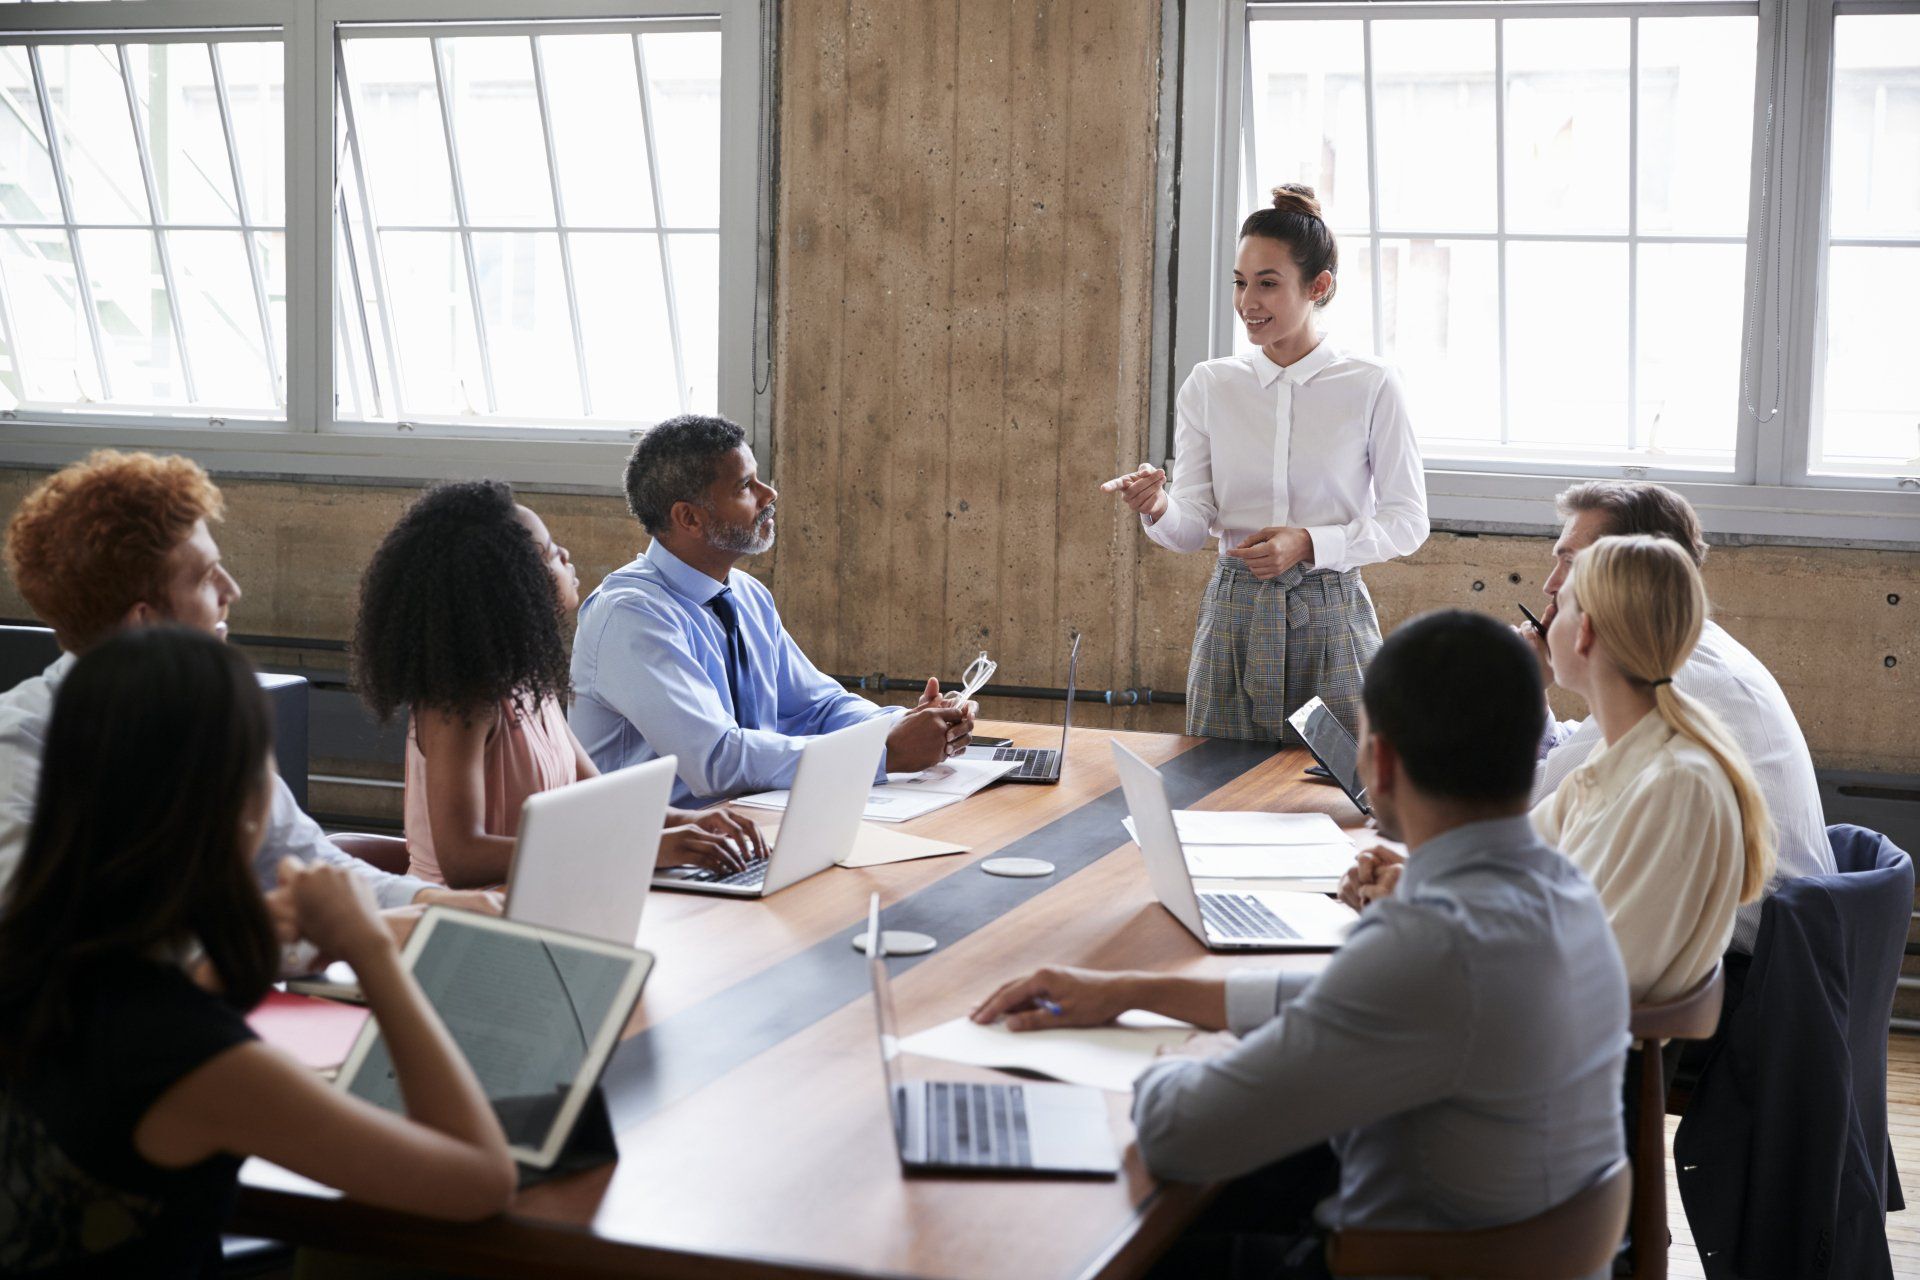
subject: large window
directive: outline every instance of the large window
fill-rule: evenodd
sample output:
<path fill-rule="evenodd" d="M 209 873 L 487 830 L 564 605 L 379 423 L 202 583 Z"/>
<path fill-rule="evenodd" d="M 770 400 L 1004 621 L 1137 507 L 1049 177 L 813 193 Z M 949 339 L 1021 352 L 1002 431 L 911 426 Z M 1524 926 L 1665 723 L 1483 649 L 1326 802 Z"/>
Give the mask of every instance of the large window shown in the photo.
<path fill-rule="evenodd" d="M 60 410 L 91 406 L 273 416 L 285 406 L 285 220 L 282 103 L 282 49 L 278 41 L 216 40 L 77 42 L 0 46 L 0 375 L 0 410 Z"/>
<path fill-rule="evenodd" d="M 1247 349 L 1226 290 L 1237 223 L 1283 181 L 1312 184 L 1342 247 L 1338 295 L 1322 319 L 1334 342 L 1392 360 L 1408 387 L 1440 515 L 1466 523 L 1539 523 L 1546 497 L 1570 475 L 1648 476 L 1695 488 L 1721 530 L 1911 542 L 1919 533 L 1920 445 L 1920 75 L 1920 3 L 1915 0 L 1630 0 L 1620 3 L 1508 0 L 1246 3 L 1189 6 L 1184 37 L 1174 321 L 1161 405 L 1196 361 Z"/>
<path fill-rule="evenodd" d="M 10 460 L 53 460 L 93 443 L 136 443 L 151 429 L 219 464 L 294 473 L 420 476 L 490 470 L 535 479 L 606 486 L 608 465 L 634 433 L 672 414 L 705 410 L 753 423 L 764 382 L 754 368 L 763 258 L 765 13 L 759 0 L 548 0 L 534 9 L 513 0 L 184 0 L 122 5 L 0 2 L 0 411 Z"/>
<path fill-rule="evenodd" d="M 337 393 L 344 413 L 357 418 L 476 417 L 642 422 L 717 405 L 720 173 L 720 37 L 717 29 L 676 22 L 671 28 L 617 33 L 382 38 L 377 29 L 341 40 L 339 121 L 343 147 L 337 242 L 349 268 L 339 274 Z"/>

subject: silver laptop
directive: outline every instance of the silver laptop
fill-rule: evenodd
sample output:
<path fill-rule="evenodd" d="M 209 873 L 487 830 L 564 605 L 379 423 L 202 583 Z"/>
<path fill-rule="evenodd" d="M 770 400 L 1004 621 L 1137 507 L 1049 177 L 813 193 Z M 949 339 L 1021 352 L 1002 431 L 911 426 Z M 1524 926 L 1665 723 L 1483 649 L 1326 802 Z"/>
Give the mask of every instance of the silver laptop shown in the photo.
<path fill-rule="evenodd" d="M 1235 951 L 1331 950 L 1339 947 L 1358 915 L 1349 908 L 1322 893 L 1277 891 L 1196 891 L 1160 772 L 1115 740 L 1112 745 L 1121 781 L 1153 888 L 1161 904 L 1210 950 Z"/>
<path fill-rule="evenodd" d="M 1061 742 L 1059 750 L 1005 746 L 969 746 L 964 753 L 964 758 L 985 761 L 1018 761 L 1018 767 L 1002 777 L 999 781 L 1019 783 L 1054 784 L 1062 779 L 1076 693 L 1077 661 L 1081 638 L 1077 632 L 1072 639 L 1069 658 Z"/>
<path fill-rule="evenodd" d="M 1323 770 L 1347 795 L 1363 815 L 1372 815 L 1364 784 L 1359 777 L 1357 759 L 1357 744 L 1353 736 L 1317 695 L 1296 710 L 1289 720 Z"/>
<path fill-rule="evenodd" d="M 655 887 L 739 897 L 763 897 L 827 869 L 851 849 L 895 719 L 878 716 L 833 733 L 813 738 L 805 744 L 772 850 L 766 858 L 751 860 L 743 870 L 725 876 L 703 868 L 668 868 L 654 875 Z"/>
<path fill-rule="evenodd" d="M 505 915 L 510 919 L 630 946 L 636 941 L 675 776 L 677 757 L 667 756 L 528 797 L 522 808 L 515 851 L 509 874 Z"/>
<path fill-rule="evenodd" d="M 870 971 L 884 1074 L 901 1164 L 908 1171 L 963 1171 L 983 1173 L 1096 1175 L 1110 1177 L 1118 1173 L 1118 1156 L 1109 1127 L 1106 1100 L 1101 1091 L 1085 1086 L 1058 1084 L 1001 1084 L 903 1079 L 897 1020 L 891 994 L 877 892 L 869 906 Z"/>

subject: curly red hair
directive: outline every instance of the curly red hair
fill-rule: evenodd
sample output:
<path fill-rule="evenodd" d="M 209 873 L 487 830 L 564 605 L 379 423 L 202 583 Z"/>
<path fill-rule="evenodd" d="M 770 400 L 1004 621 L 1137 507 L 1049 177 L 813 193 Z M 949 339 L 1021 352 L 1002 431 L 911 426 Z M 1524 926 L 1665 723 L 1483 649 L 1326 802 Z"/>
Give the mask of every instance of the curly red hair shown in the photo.
<path fill-rule="evenodd" d="M 101 450 L 53 475 L 27 495 L 8 523 L 4 556 L 15 585 L 39 618 L 51 625 L 61 646 L 69 652 L 83 652 L 113 632 L 136 604 L 161 602 L 167 593 L 166 559 L 191 534 L 196 521 L 221 519 L 224 509 L 221 493 L 198 464 L 183 457 Z"/>

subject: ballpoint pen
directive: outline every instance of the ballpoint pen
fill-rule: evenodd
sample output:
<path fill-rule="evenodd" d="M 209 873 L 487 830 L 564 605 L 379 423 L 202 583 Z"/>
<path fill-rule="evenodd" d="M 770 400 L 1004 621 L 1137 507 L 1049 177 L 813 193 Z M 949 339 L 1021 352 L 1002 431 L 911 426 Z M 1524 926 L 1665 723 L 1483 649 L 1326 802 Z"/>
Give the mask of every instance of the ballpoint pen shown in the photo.
<path fill-rule="evenodd" d="M 1528 622 L 1543 641 L 1546 639 L 1546 630 L 1542 622 L 1522 603 L 1517 606 Z"/>

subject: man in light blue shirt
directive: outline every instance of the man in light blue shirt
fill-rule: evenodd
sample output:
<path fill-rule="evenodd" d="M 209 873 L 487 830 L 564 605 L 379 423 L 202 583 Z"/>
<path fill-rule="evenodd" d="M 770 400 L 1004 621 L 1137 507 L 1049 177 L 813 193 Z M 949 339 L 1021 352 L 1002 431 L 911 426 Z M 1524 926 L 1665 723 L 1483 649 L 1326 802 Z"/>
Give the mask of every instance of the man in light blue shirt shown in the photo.
<path fill-rule="evenodd" d="M 1372 905 L 1322 971 L 1250 970 L 1219 978 L 1047 968 L 995 991 L 973 1015 L 984 1023 L 1006 1015 L 1013 1030 L 1100 1023 L 1135 1007 L 1234 1032 L 1198 1037 L 1135 1081 L 1133 1115 L 1144 1162 L 1156 1176 L 1193 1183 L 1248 1178 L 1228 1190 L 1154 1275 L 1324 1277 L 1321 1238 L 1327 1228 L 1454 1231 L 1499 1226 L 1535 1216 L 1583 1191 L 1623 1155 L 1621 1091 L 1629 1009 L 1625 970 L 1599 896 L 1579 869 L 1537 837 L 1527 818 L 1542 688 L 1536 665 L 1522 642 L 1489 616 L 1450 610 L 1410 621 L 1390 636 L 1367 669 L 1358 760 L 1382 831 L 1411 849 L 1396 895 Z"/>
<path fill-rule="evenodd" d="M 784 628 L 770 591 L 751 575 L 733 569 L 738 560 L 772 548 L 777 492 L 758 478 L 756 461 L 739 426 L 720 418 L 688 415 L 662 422 L 635 444 L 624 475 L 629 507 L 653 540 L 643 554 L 602 581 L 582 605 L 573 649 L 571 726 L 603 772 L 670 754 L 679 758 L 674 804 L 697 807 L 740 794 L 789 786 L 807 740 L 879 715 L 895 716 L 881 773 L 921 771 L 965 749 L 975 705 L 953 706 L 931 679 L 914 709 L 882 708 L 847 691 L 812 664 Z"/>

